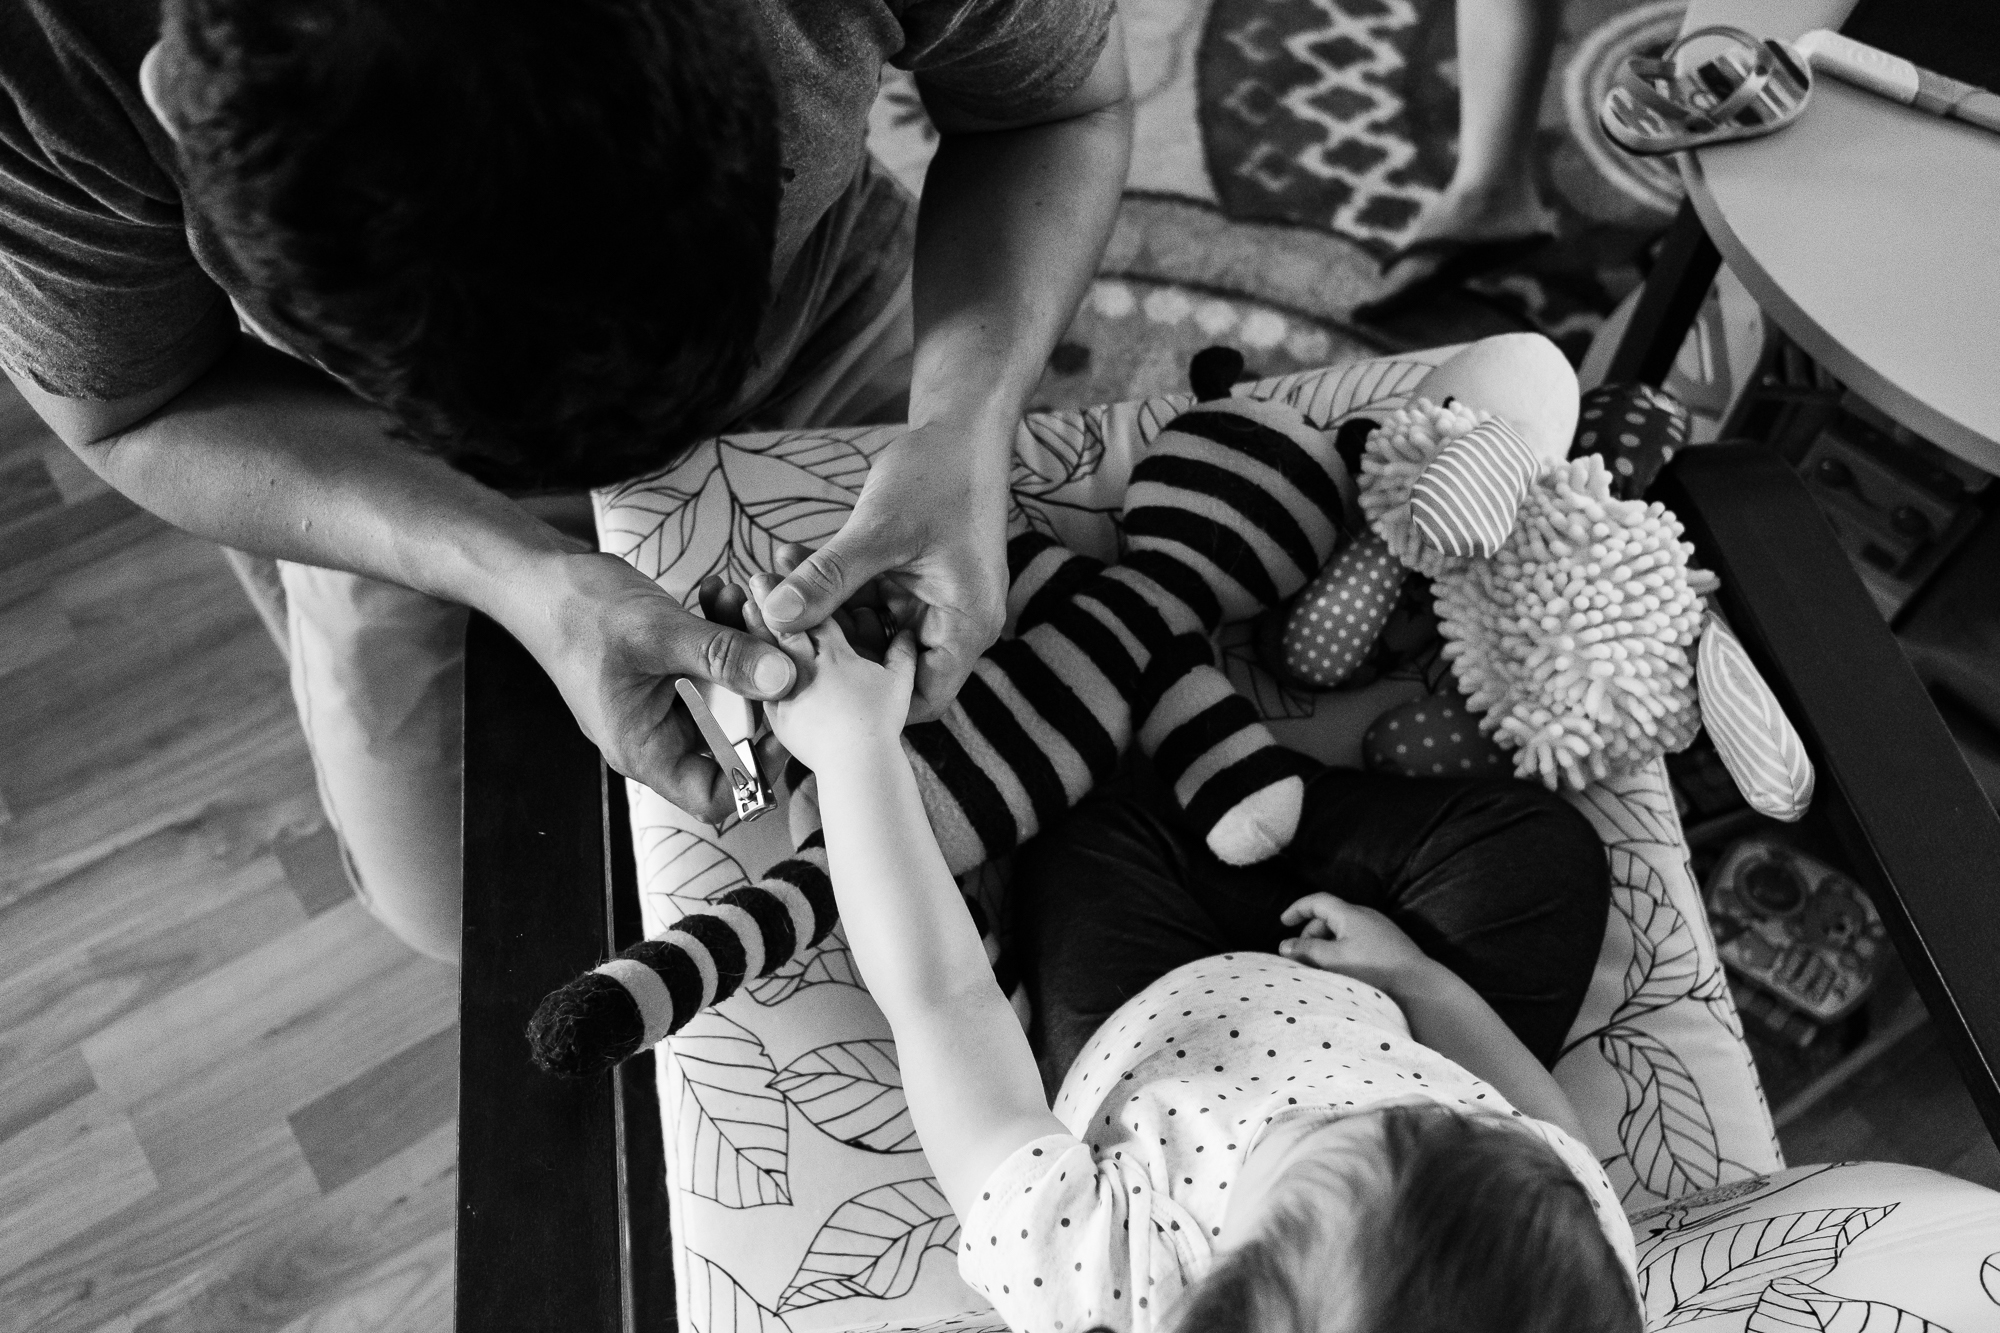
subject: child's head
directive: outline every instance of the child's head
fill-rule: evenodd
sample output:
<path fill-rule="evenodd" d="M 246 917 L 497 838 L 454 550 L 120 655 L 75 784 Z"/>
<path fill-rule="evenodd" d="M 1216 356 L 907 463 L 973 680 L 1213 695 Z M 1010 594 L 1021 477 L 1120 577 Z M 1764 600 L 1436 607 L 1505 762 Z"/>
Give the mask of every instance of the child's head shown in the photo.
<path fill-rule="evenodd" d="M 1441 1105 L 1399 1105 L 1337 1121 L 1300 1136 L 1246 1226 L 1243 1241 L 1220 1254 L 1213 1269 L 1184 1295 L 1168 1324 L 1177 1333 L 1509 1333 L 1639 1333 L 1641 1320 L 1625 1269 L 1598 1222 L 1588 1193 L 1553 1149 L 1522 1127 L 1494 1115 L 1461 1115 Z"/>

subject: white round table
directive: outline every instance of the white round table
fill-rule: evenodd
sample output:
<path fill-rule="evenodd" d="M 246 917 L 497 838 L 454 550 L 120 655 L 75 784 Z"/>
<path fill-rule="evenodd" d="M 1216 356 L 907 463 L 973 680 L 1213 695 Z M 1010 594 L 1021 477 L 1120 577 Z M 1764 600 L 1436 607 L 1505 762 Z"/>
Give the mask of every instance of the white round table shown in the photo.
<path fill-rule="evenodd" d="M 1702 149 L 1681 158 L 1690 201 L 1724 261 L 1782 330 L 1840 380 L 1910 429 L 1987 472 L 2000 473 L 2000 188 L 2000 136 L 1905 108 L 1817 72 L 1810 103 L 1796 123 L 1766 138 Z M 1684 30 L 1725 23 L 1789 41 L 1816 27 L 1838 28 L 1853 0 L 1692 0 Z"/>

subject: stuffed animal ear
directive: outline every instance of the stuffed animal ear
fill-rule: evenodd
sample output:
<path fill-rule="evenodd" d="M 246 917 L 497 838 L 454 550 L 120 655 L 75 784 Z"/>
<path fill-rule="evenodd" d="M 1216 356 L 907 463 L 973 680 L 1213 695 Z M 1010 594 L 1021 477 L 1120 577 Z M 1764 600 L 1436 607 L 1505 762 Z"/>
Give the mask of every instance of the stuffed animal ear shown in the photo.
<path fill-rule="evenodd" d="M 1700 716 L 1718 753 L 1750 807 L 1769 817 L 1789 823 L 1800 819 L 1810 805 L 1816 777 L 1799 736 L 1741 644 L 1722 617 L 1711 608 L 1697 651 L 1697 681 Z"/>
<path fill-rule="evenodd" d="M 1235 348 L 1219 345 L 1203 349 L 1192 358 L 1189 373 L 1190 385 L 1198 401 L 1209 402 L 1229 397 L 1234 386 L 1244 374 L 1245 362 L 1243 354 Z"/>
<path fill-rule="evenodd" d="M 1493 556 L 1513 531 L 1521 502 L 1547 465 L 1523 439 L 1502 420 L 1490 417 L 1447 445 L 1416 479 L 1411 492 L 1412 518 L 1417 531 L 1429 547 L 1449 557 L 1480 558 Z"/>

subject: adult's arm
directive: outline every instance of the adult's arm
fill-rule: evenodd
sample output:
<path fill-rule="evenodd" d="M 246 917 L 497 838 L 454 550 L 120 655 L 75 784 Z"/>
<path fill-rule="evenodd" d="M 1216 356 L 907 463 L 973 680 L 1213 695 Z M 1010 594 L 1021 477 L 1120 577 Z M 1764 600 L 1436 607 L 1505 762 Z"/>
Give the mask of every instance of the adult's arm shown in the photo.
<path fill-rule="evenodd" d="M 977 657 L 996 637 L 1004 617 L 1007 482 L 1016 427 L 1051 352 L 1076 310 L 1109 236 L 1129 161 L 1132 113 L 1121 26 L 1114 14 L 1102 53 L 1084 82 L 1042 115 L 1016 122 L 982 121 L 933 105 L 940 143 L 926 177 L 919 213 L 913 283 L 915 342 L 909 432 L 877 455 L 854 512 L 838 534 L 788 578 L 768 610 L 776 627 L 794 631 L 821 622 L 870 578 L 884 574 L 905 593 L 897 613 L 915 618 L 923 651 L 918 667 L 916 719 L 935 716 L 951 701 Z"/>
<path fill-rule="evenodd" d="M 673 711 L 675 675 L 715 680 L 751 697 L 772 698 L 790 688 L 795 668 L 780 650 L 690 614 L 622 561 L 587 551 L 503 496 L 387 434 L 389 419 L 295 359 L 239 335 L 198 370 L 146 392 L 111 401 L 67 400 L 12 376 L 28 402 L 79 457 L 114 488 L 179 528 L 240 549 L 374 577 L 479 609 L 512 632 L 549 672 L 582 725 L 613 766 L 699 816 L 719 819 L 731 803 L 719 769 L 703 755 L 685 714 Z"/>

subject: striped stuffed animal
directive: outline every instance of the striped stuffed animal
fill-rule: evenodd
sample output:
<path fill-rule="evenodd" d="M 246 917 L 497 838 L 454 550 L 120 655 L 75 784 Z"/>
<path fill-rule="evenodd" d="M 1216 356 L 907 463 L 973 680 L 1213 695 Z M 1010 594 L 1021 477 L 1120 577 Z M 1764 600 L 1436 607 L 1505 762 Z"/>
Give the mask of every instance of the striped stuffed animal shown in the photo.
<path fill-rule="evenodd" d="M 1110 776 L 1135 738 L 1219 859 L 1240 865 L 1266 859 L 1290 843 L 1312 761 L 1279 745 L 1213 662 L 1216 630 L 1290 598 L 1325 564 L 1358 512 L 1354 484 L 1330 437 L 1285 404 L 1225 396 L 1239 358 L 1197 364 L 1198 405 L 1166 426 L 1133 469 L 1123 510 L 1124 559 L 1109 567 L 1030 532 L 1009 543 L 1012 634 L 983 657 L 943 719 L 907 729 L 903 742 L 948 866 L 958 875 L 1017 847 Z M 529 1031 L 537 1063 L 556 1073 L 577 1074 L 607 1067 L 655 1043 L 750 978 L 764 977 L 825 938 L 836 916 L 809 784 L 792 798 L 796 856 L 587 975 L 545 999 Z"/>

